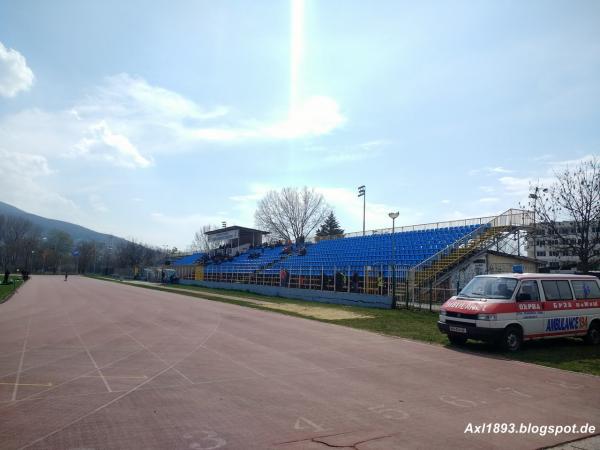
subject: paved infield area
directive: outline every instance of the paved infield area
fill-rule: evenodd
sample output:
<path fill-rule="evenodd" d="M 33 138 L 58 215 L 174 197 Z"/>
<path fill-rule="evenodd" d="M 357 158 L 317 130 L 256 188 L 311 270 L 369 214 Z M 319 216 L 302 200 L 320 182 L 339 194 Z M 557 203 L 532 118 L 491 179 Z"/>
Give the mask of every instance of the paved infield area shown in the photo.
<path fill-rule="evenodd" d="M 540 425 L 600 423 L 600 378 L 478 355 L 279 314 L 85 278 L 37 277 L 26 283 L 14 297 L 0 307 L 0 448 L 5 449 L 21 448 L 100 449 L 262 449 L 266 448 L 299 449 L 354 448 L 358 449 L 423 448 L 538 448 L 580 437 L 572 435 L 551 436 L 494 434 L 463 434 L 468 424 L 503 422 Z"/>

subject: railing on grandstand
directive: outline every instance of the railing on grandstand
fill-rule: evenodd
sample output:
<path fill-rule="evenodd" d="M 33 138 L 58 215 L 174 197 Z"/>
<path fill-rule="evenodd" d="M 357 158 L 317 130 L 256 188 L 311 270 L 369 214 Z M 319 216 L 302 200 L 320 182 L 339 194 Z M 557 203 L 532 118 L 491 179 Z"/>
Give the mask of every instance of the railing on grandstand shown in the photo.
<path fill-rule="evenodd" d="M 244 265 L 238 265 L 232 264 L 221 270 L 208 270 L 203 273 L 203 281 L 212 281 L 286 287 L 291 288 L 323 290 L 391 296 L 393 289 L 393 280 L 396 279 L 396 293 L 404 292 L 404 285 L 409 268 L 408 266 L 396 266 L 383 264 L 375 265 L 362 264 L 339 266 L 328 266 L 302 265 L 286 268 L 286 273 L 278 268 L 255 270 Z M 185 280 L 197 280 L 194 266 L 183 266 L 177 269 L 179 278 Z"/>
<path fill-rule="evenodd" d="M 532 212 L 527 210 L 509 209 L 503 213 L 492 218 L 487 222 L 481 224 L 481 226 L 472 231 L 450 245 L 411 268 L 412 273 L 429 266 L 435 261 L 442 257 L 450 254 L 457 249 L 462 247 L 484 231 L 489 228 L 510 227 L 518 227 L 531 226 L 533 223 Z"/>
<path fill-rule="evenodd" d="M 482 217 L 459 220 L 438 222 L 398 227 L 369 230 L 365 231 L 365 236 L 384 234 L 390 234 L 394 231 L 396 233 L 415 231 L 434 230 L 444 228 L 460 227 L 465 226 L 482 225 L 496 218 L 496 216 L 491 216 L 487 217 Z M 346 238 L 363 236 L 363 231 L 347 233 L 341 235 L 319 237 L 319 240 L 338 239 L 342 237 Z M 315 241 L 312 237 L 311 241 Z"/>
<path fill-rule="evenodd" d="M 231 266 L 222 272 L 204 272 L 203 281 L 221 282 L 236 284 L 249 284 L 269 286 L 277 286 L 298 289 L 307 289 L 345 293 L 356 293 L 391 297 L 394 290 L 394 267 L 390 265 L 349 265 L 341 267 L 331 267 L 299 266 L 287 269 L 287 275 L 283 276 L 279 269 L 260 271 L 253 271 L 244 266 Z M 412 298 L 408 298 L 408 274 L 411 267 L 398 265 L 395 269 L 396 297 L 397 304 L 422 309 L 437 310 L 441 304 L 456 293 L 456 289 L 430 288 L 426 287 L 420 288 L 412 294 Z M 183 280 L 196 280 L 196 274 L 194 266 L 183 266 L 178 269 L 178 276 Z"/>

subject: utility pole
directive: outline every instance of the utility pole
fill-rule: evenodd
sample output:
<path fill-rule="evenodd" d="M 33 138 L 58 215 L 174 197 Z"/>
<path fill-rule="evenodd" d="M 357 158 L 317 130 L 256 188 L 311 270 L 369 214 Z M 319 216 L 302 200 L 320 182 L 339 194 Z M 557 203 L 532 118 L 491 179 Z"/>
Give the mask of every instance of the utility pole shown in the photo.
<path fill-rule="evenodd" d="M 393 269 L 392 278 L 392 309 L 396 309 L 396 257 L 395 234 L 395 219 L 399 216 L 399 212 L 391 212 L 387 215 L 393 220 L 392 235 L 392 271 Z"/>
<path fill-rule="evenodd" d="M 366 190 L 365 185 L 362 185 L 358 187 L 358 198 L 363 197 L 363 236 L 365 236 L 365 221 L 366 201 Z"/>
<path fill-rule="evenodd" d="M 533 237 L 534 259 L 538 260 L 537 259 L 537 226 L 536 221 L 537 205 L 537 201 L 539 198 L 539 194 L 538 194 L 540 190 L 544 193 L 548 192 L 547 188 L 540 189 L 539 186 L 536 186 L 533 193 L 529 193 L 529 198 L 533 200 Z"/>

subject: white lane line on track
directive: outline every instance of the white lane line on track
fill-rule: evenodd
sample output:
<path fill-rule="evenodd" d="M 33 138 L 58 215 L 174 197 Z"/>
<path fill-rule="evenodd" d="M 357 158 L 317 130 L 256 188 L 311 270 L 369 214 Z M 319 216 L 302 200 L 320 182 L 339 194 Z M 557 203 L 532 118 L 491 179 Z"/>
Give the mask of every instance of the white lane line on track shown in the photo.
<path fill-rule="evenodd" d="M 32 316 L 30 315 L 27 326 L 25 339 L 24 340 L 20 360 L 18 367 L 13 391 L 11 399 L 12 401 L 16 401 L 18 390 L 24 359 L 25 354 L 27 345 L 27 342 L 29 338 L 32 318 Z"/>
<path fill-rule="evenodd" d="M 141 376 L 120 376 L 116 375 L 112 376 L 108 375 L 104 375 L 104 378 L 125 379 L 145 379 L 149 378 L 145 375 Z M 99 375 L 83 375 L 82 378 L 95 378 L 100 377 Z"/>
<path fill-rule="evenodd" d="M 48 389 L 43 390 L 32 394 L 16 401 L 12 401 L 0 402 L 0 410 L 17 405 L 25 401 L 32 400 L 41 400 L 47 397 L 40 397 L 40 395 L 47 393 L 56 389 L 64 385 L 69 383 L 80 379 L 91 373 L 96 372 L 95 368 L 88 371 L 83 374 L 67 380 L 58 384 L 54 385 Z M 141 352 L 143 350 L 136 350 L 116 360 L 110 362 L 100 367 L 102 369 L 110 366 L 128 358 L 131 356 Z M 122 392 L 120 391 L 112 391 L 115 392 Z"/>
<path fill-rule="evenodd" d="M 149 383 L 172 368 L 176 365 L 190 356 L 201 348 L 203 344 L 207 342 L 217 331 L 221 324 L 222 318 L 220 314 L 218 316 L 219 320 L 213 329 L 200 344 L 182 358 L 135 387 L 118 396 L 110 401 L 85 414 L 63 426 L 35 440 L 24 446 L 20 447 L 20 450 L 31 447 L 40 442 L 62 431 L 88 417 L 100 411 L 136 391 L 143 386 Z"/>
<path fill-rule="evenodd" d="M 97 309 L 95 310 L 105 317 L 125 335 L 127 336 L 147 352 L 160 361 L 164 364 L 170 364 L 157 354 L 150 349 L 131 334 L 123 330 L 123 328 L 107 314 Z M 173 367 L 173 370 L 177 373 L 189 383 L 193 385 L 195 383 L 184 374 L 177 368 Z M 91 306 L 93 309 L 93 303 Z M 153 321 L 149 323 L 154 323 Z"/>
<path fill-rule="evenodd" d="M 85 343 L 76 329 L 73 323 L 71 321 L 71 325 L 88 356 L 92 362 L 94 366 L 96 371 L 97 371 L 103 382 L 108 391 L 108 392 L 112 392 L 112 390 L 109 385 L 106 379 L 106 378 L 102 372 L 95 359 L 94 359 Z"/>

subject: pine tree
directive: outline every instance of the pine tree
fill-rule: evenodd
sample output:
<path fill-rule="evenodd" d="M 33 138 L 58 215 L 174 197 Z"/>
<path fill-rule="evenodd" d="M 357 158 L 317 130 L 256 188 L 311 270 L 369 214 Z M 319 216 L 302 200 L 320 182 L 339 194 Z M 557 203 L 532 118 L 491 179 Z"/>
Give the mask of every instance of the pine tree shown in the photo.
<path fill-rule="evenodd" d="M 318 230 L 317 229 L 316 235 L 320 237 L 335 235 L 340 235 L 344 233 L 344 230 L 340 228 L 337 220 L 333 211 L 332 211 Z"/>

